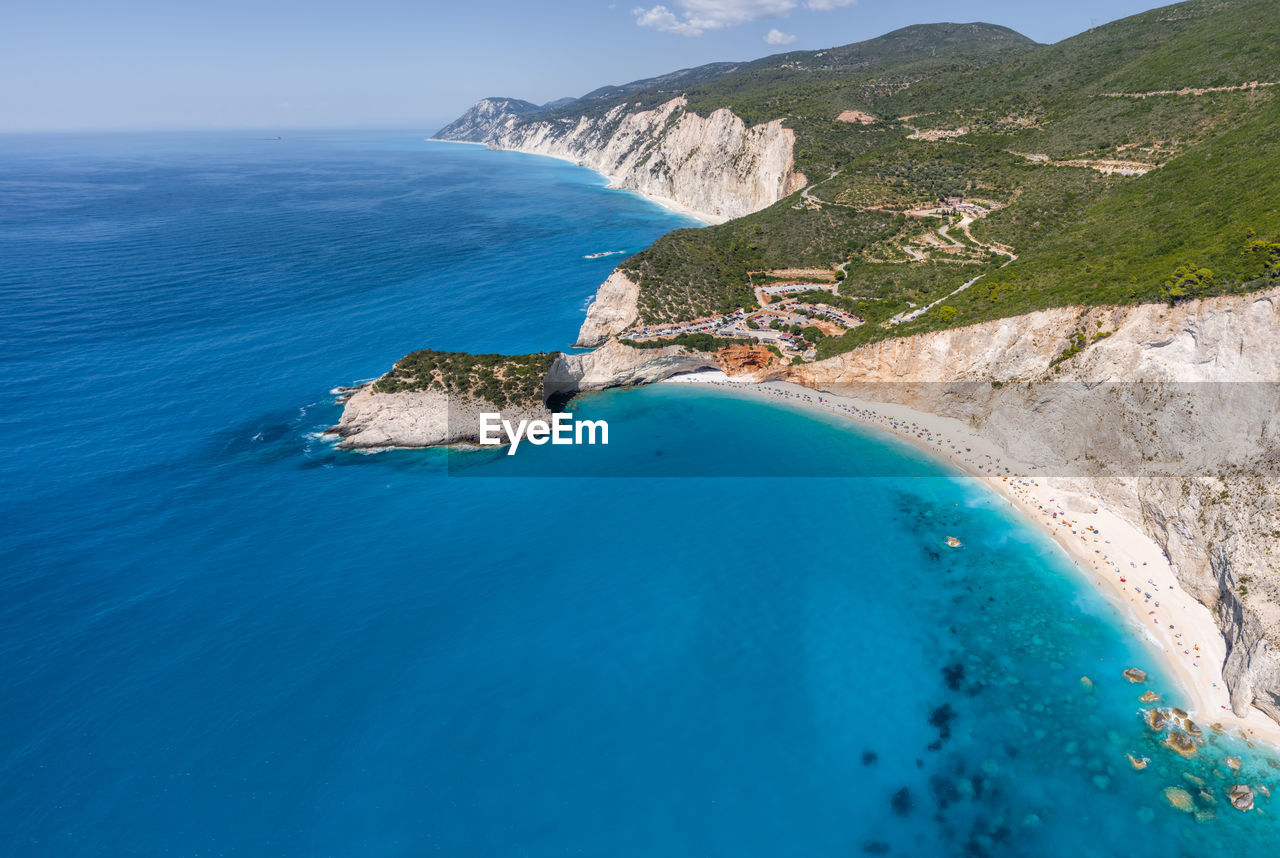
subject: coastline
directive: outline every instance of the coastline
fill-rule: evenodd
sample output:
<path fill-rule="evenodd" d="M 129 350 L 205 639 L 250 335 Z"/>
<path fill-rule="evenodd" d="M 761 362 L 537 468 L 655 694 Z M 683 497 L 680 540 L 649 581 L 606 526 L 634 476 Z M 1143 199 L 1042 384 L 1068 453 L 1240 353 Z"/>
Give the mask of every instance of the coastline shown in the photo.
<path fill-rule="evenodd" d="M 617 180 L 607 174 L 586 165 L 571 157 L 521 149 L 511 149 L 491 146 L 485 143 L 469 141 L 442 140 L 428 137 L 425 142 L 480 146 L 493 151 L 504 151 L 549 158 L 569 163 L 590 171 L 602 177 L 608 182 L 607 189 L 632 193 L 647 201 L 670 211 L 698 220 L 703 226 L 722 224 L 730 219 L 699 211 L 665 197 L 647 194 L 639 190 L 623 187 L 617 184 Z"/>
<path fill-rule="evenodd" d="M 1028 471 L 1026 463 L 1016 462 L 999 447 L 959 421 L 897 405 L 843 396 L 786 382 L 735 382 L 718 370 L 684 375 L 666 383 L 702 383 L 778 400 L 840 416 L 895 437 L 985 483 L 1025 519 L 1048 533 L 1082 575 L 1114 604 L 1121 608 L 1163 656 L 1164 662 L 1186 699 L 1189 713 L 1206 726 L 1217 723 L 1241 738 L 1280 748 L 1280 726 L 1255 707 L 1244 718 L 1235 715 L 1221 670 L 1226 658 L 1226 642 L 1210 611 L 1181 587 L 1167 558 L 1153 540 L 1100 502 L 1053 478 L 1015 476 Z"/>

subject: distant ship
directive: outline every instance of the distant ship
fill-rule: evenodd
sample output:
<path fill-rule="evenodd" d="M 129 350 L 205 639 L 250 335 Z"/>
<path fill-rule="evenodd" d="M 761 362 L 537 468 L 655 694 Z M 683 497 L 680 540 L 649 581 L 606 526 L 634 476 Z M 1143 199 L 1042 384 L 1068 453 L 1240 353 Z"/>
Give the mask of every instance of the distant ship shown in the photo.
<path fill-rule="evenodd" d="M 588 254 L 583 257 L 585 259 L 596 259 L 622 253 L 625 251 L 609 251 L 607 252 L 599 252 Z"/>

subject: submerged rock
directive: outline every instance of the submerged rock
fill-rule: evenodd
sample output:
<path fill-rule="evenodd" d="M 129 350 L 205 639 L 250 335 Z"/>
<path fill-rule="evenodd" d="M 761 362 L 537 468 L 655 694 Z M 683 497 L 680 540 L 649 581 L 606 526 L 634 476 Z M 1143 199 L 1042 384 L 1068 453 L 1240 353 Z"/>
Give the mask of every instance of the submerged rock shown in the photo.
<path fill-rule="evenodd" d="M 1241 761 L 1238 757 L 1228 756 L 1225 760 L 1228 767 L 1233 770 L 1239 770 L 1241 767 Z"/>
<path fill-rule="evenodd" d="M 1243 811 L 1247 811 L 1253 809 L 1254 805 L 1254 797 L 1252 789 L 1248 785 L 1242 784 L 1235 784 L 1229 790 L 1228 795 L 1233 806 L 1237 809 Z"/>
<path fill-rule="evenodd" d="M 1176 809 L 1189 813 L 1194 811 L 1194 801 L 1190 793 L 1178 787 L 1171 786 L 1164 789 L 1163 793 L 1164 797 L 1169 804 Z"/>
<path fill-rule="evenodd" d="M 1194 739 L 1188 734 L 1178 731 L 1171 731 L 1166 738 L 1164 744 L 1171 749 L 1182 756 L 1188 758 L 1195 756 L 1198 751 L 1198 747 Z"/>
<path fill-rule="evenodd" d="M 891 805 L 894 812 L 900 816 L 906 816 L 913 810 L 914 803 L 909 790 L 907 787 L 903 787 L 892 795 L 891 801 Z"/>
<path fill-rule="evenodd" d="M 1145 682 L 1147 678 L 1147 674 L 1143 670 L 1135 668 L 1129 668 L 1124 671 L 1124 676 L 1132 683 L 1136 684 Z"/>
<path fill-rule="evenodd" d="M 1082 686 L 1086 689 L 1092 689 L 1094 685 L 1091 679 L 1087 676 L 1082 676 L 1079 681 Z"/>

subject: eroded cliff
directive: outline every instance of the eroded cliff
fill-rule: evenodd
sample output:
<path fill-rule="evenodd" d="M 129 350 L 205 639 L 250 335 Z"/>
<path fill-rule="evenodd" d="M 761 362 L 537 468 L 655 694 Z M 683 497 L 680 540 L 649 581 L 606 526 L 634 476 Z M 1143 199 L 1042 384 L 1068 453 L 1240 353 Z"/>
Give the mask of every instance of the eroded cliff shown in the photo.
<path fill-rule="evenodd" d="M 586 317 L 580 329 L 576 343 L 578 347 L 593 348 L 603 344 L 610 338 L 626 330 L 638 318 L 638 307 L 639 285 L 620 269 L 614 271 L 598 288 L 593 301 L 588 307 Z"/>
<path fill-rule="evenodd" d="M 718 109 L 705 118 L 686 110 L 684 97 L 677 97 L 653 109 L 637 110 L 621 104 L 599 115 L 539 119 L 527 103 L 506 99 L 484 99 L 436 135 L 436 139 L 483 143 L 494 149 L 508 149 L 569 159 L 604 174 L 616 187 L 635 190 L 659 202 L 688 211 L 709 222 L 720 222 L 762 209 L 803 186 L 806 178 L 794 170 L 795 134 L 778 120 L 750 127 L 729 109 Z"/>

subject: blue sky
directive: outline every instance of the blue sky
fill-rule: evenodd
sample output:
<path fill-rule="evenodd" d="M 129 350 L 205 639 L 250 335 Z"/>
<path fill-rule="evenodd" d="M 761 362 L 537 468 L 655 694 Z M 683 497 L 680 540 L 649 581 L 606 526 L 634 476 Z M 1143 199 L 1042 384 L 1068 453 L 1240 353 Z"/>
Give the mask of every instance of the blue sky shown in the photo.
<path fill-rule="evenodd" d="M 372 0 L 340 3 L 327 0 L 116 0 L 5 0 L 0 26 L 0 131 L 71 129 L 390 127 L 432 130 L 484 95 L 508 95 L 539 102 L 711 61 L 749 59 L 790 49 L 815 49 L 862 40 L 908 24 L 941 21 L 986 21 L 1011 27 L 1039 41 L 1054 42 L 1091 26 L 1161 5 L 1147 0 L 1077 0 L 1052 4 L 1031 0 L 768 0 L 557 0 L 551 4 L 514 0 Z"/>

